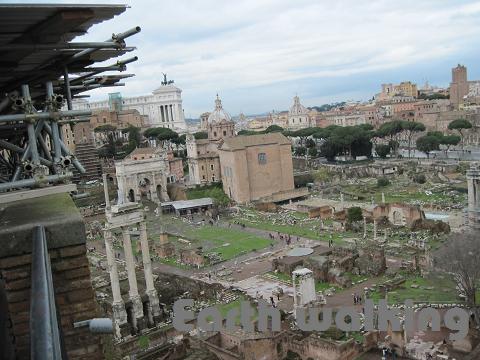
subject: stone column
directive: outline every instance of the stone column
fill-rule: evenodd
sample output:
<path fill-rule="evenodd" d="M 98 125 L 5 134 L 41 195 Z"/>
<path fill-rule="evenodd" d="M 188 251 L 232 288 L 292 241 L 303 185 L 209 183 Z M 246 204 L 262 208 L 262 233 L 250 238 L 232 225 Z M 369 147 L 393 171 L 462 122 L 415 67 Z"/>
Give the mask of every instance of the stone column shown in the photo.
<path fill-rule="evenodd" d="M 115 333 L 116 337 L 120 338 L 127 335 L 129 331 L 125 306 L 121 296 L 117 266 L 115 259 L 115 257 L 112 240 L 112 235 L 110 230 L 104 230 L 104 237 L 107 259 L 108 269 L 109 273 L 113 299 L 112 307 L 113 313 L 113 319 L 115 326 Z"/>
<path fill-rule="evenodd" d="M 366 218 L 367 217 L 363 216 L 363 225 L 364 229 L 363 238 L 365 239 L 367 236 L 367 225 Z"/>
<path fill-rule="evenodd" d="M 110 209 L 110 202 L 108 188 L 108 181 L 107 176 L 106 174 L 102 174 L 103 184 L 104 188 L 105 204 L 106 209 Z"/>
<path fill-rule="evenodd" d="M 385 203 L 385 195 L 383 191 L 382 194 L 382 203 Z"/>
<path fill-rule="evenodd" d="M 165 115 L 165 122 L 169 123 L 167 122 L 171 121 L 169 119 L 168 109 L 168 105 L 164 105 Z"/>
<path fill-rule="evenodd" d="M 145 222 L 141 222 L 139 225 L 140 229 L 140 238 L 144 271 L 144 275 L 146 283 L 146 293 L 148 297 L 149 301 L 149 323 L 153 326 L 159 322 L 161 314 L 160 309 L 159 301 L 157 292 L 154 286 L 154 283 L 152 270 L 150 254 L 148 240 L 147 231 Z"/>
<path fill-rule="evenodd" d="M 171 116 L 171 122 L 174 122 L 175 120 L 173 110 L 173 105 L 170 104 L 169 107 L 170 112 Z"/>
<path fill-rule="evenodd" d="M 133 254 L 132 246 L 128 227 L 122 227 L 123 242 L 125 257 L 127 271 L 129 284 L 129 297 L 132 304 L 133 309 L 132 316 L 132 320 L 135 331 L 139 331 L 145 328 L 143 312 L 143 305 L 140 297 L 138 293 L 137 281 L 136 277 L 135 268 L 135 264 Z"/>
<path fill-rule="evenodd" d="M 374 219 L 373 224 L 373 240 L 376 241 L 377 239 L 377 221 L 378 220 Z"/>

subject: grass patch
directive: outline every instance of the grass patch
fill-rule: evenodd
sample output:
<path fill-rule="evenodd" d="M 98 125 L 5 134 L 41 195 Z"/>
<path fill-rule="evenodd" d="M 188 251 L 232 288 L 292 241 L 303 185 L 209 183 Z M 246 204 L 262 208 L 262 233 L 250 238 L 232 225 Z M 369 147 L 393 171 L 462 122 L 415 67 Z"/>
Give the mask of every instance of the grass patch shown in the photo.
<path fill-rule="evenodd" d="M 176 259 L 172 258 L 160 258 L 159 261 L 160 263 L 176 267 L 181 269 L 188 270 L 193 268 L 195 267 L 191 266 L 185 264 L 179 263 Z"/>
<path fill-rule="evenodd" d="M 220 205 L 225 206 L 229 204 L 230 200 L 223 190 L 222 184 L 213 184 L 208 186 L 198 187 L 192 189 L 188 189 L 186 193 L 188 201 L 190 200 L 209 197 L 213 199 L 216 204 Z"/>
<path fill-rule="evenodd" d="M 458 302 L 459 300 L 456 293 L 455 286 L 452 280 L 446 277 L 434 276 L 427 278 L 418 277 L 409 277 L 401 287 L 388 293 L 388 300 L 389 304 L 403 304 L 408 299 L 417 302 L 433 303 L 440 302 Z M 375 291 L 368 296 L 375 302 L 384 298 L 379 292 Z M 412 288 L 411 285 L 418 286 L 418 288 Z"/>
<path fill-rule="evenodd" d="M 264 214 L 249 209 L 249 211 L 244 213 L 246 216 L 237 217 L 230 219 L 231 223 L 239 222 L 249 227 L 272 232 L 275 233 L 279 232 L 283 234 L 288 234 L 294 237 L 296 236 L 316 240 L 328 242 L 331 236 L 334 244 L 339 245 L 345 244 L 344 238 L 353 237 L 358 237 L 359 235 L 352 232 L 334 233 L 330 234 L 323 230 L 318 229 L 319 223 L 319 219 L 314 219 L 310 220 L 305 213 L 295 212 L 293 214 L 289 214 L 292 218 L 300 221 L 296 224 L 287 224 L 273 223 L 272 218 L 268 219 Z M 274 214 L 271 216 L 277 218 Z M 295 238 L 291 240 L 294 242 Z"/>
<path fill-rule="evenodd" d="M 211 246 L 206 251 L 210 253 L 214 252 L 219 254 L 223 260 L 228 260 L 253 251 L 264 249 L 274 242 L 271 240 L 259 237 L 255 235 L 224 228 L 213 226 L 204 226 L 204 227 L 189 230 L 187 234 L 189 238 L 209 243 L 207 244 Z"/>

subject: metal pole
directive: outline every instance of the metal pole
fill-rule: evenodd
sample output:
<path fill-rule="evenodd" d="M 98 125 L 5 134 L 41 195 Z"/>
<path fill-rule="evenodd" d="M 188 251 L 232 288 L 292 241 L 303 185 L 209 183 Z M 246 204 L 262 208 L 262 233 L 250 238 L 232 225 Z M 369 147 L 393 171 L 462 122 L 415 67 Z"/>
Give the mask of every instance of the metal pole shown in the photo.
<path fill-rule="evenodd" d="M 72 110 L 72 97 L 70 87 L 68 69 L 66 65 L 64 67 L 64 79 L 65 93 L 67 101 L 67 106 L 68 110 Z"/>
<path fill-rule="evenodd" d="M 22 162 L 26 161 L 29 156 L 30 156 L 31 148 L 30 142 L 25 149 L 21 158 L 21 162 Z M 35 135 L 36 137 L 40 133 L 43 128 L 44 124 L 44 120 L 40 120 L 37 124 L 35 131 Z M 21 164 L 16 167 L 14 174 L 12 178 L 12 181 L 16 181 L 19 177 L 21 172 Z"/>
<path fill-rule="evenodd" d="M 59 118 L 64 117 L 87 116 L 91 115 L 91 110 L 67 110 L 69 111 L 49 112 L 41 112 L 29 114 L 20 114 L 4 115 L 0 115 L 0 122 L 19 121 L 25 121 L 42 119 Z"/>
<path fill-rule="evenodd" d="M 32 121 L 27 124 L 27 131 L 29 142 L 30 152 L 33 164 L 39 165 L 40 161 L 39 160 L 39 156 L 36 139 L 34 124 Z M 26 104 L 25 112 L 27 113 L 31 112 L 31 98 L 29 89 L 28 85 L 25 84 L 21 86 L 22 91 L 22 95 Z"/>
<path fill-rule="evenodd" d="M 35 360 L 39 359 L 58 360 L 62 359 L 61 341 L 56 309 L 52 275 L 45 231 L 44 226 L 38 226 L 34 229 L 33 236 L 32 263 L 31 284 L 30 325 L 31 359 Z"/>
<path fill-rule="evenodd" d="M 116 34 L 113 34 L 111 38 L 107 39 L 106 42 L 117 41 L 117 42 L 121 42 L 126 38 L 131 36 L 141 31 L 141 29 L 138 25 L 137 27 L 131 29 L 123 33 Z M 89 54 L 99 49 L 91 48 L 90 49 L 86 49 L 73 55 L 70 60 L 71 61 Z"/>
<path fill-rule="evenodd" d="M 56 121 L 52 121 L 51 124 L 54 155 L 54 163 L 56 164 L 60 161 L 61 155 L 61 150 L 59 133 L 59 129 L 58 125 Z M 54 92 L 53 91 L 53 85 L 51 81 L 48 81 L 46 84 L 47 97 L 47 101 L 53 101 Z M 67 98 L 68 100 L 68 96 L 67 94 Z M 52 107 L 51 110 L 53 110 Z"/>
<path fill-rule="evenodd" d="M 126 70 L 125 64 L 126 65 L 133 62 L 134 62 L 138 60 L 137 56 L 123 60 L 119 60 L 115 65 L 99 68 L 91 68 L 92 72 L 75 78 L 70 81 L 72 85 L 73 84 L 77 83 L 91 76 L 96 75 L 102 72 L 107 71 L 113 71 L 118 70 L 122 71 Z M 85 71 L 89 71 L 91 69 L 86 68 Z"/>
<path fill-rule="evenodd" d="M 72 163 L 77 170 L 83 175 L 86 171 L 79 161 L 74 157 L 72 159 Z M 72 155 L 68 149 L 62 141 L 60 141 L 60 146 L 65 156 L 72 156 Z M 47 124 L 45 124 L 45 129 L 50 136 L 52 136 L 52 128 Z"/>
<path fill-rule="evenodd" d="M 99 49 L 120 49 L 125 46 L 121 42 L 107 41 L 105 42 L 80 42 L 74 43 L 52 44 L 9 44 L 0 46 L 0 51 L 25 50 L 30 50 L 34 51 L 41 50 L 59 50 L 57 51 L 72 49 L 88 49 L 92 48 Z"/>
<path fill-rule="evenodd" d="M 32 179 L 27 179 L 5 183 L 0 184 L 0 191 L 9 190 L 15 188 L 27 187 L 47 183 L 54 182 L 58 182 L 67 179 L 72 175 L 68 174 L 55 174 L 57 175 L 52 175 L 46 176 L 38 179 L 30 178 Z"/>

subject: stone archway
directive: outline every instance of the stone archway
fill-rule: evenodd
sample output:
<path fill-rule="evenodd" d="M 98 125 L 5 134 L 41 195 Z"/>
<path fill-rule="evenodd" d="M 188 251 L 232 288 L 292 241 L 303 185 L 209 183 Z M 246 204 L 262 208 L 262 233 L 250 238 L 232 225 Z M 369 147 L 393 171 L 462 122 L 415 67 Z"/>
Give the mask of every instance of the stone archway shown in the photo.
<path fill-rule="evenodd" d="M 148 178 L 144 178 L 139 182 L 138 186 L 141 198 L 151 200 L 151 182 Z"/>
<path fill-rule="evenodd" d="M 404 224 L 403 223 L 403 218 L 401 212 L 397 210 L 394 210 L 392 215 L 393 221 L 393 225 L 397 225 L 396 226 Z"/>
<path fill-rule="evenodd" d="M 162 196 L 162 185 L 160 184 L 159 183 L 156 187 L 156 191 L 157 197 L 159 201 L 164 201 L 163 197 Z"/>
<path fill-rule="evenodd" d="M 128 200 L 131 202 L 135 202 L 135 194 L 133 189 L 130 189 L 128 193 Z"/>

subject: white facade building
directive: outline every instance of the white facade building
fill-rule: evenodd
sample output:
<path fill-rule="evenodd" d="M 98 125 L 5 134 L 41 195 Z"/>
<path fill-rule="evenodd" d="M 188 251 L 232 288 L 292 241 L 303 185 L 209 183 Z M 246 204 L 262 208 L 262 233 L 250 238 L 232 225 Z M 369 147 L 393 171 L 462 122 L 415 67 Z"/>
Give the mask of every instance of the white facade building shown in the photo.
<path fill-rule="evenodd" d="M 142 115 L 147 115 L 150 127 L 165 127 L 178 130 L 186 130 L 186 126 L 182 104 L 181 94 L 182 90 L 175 86 L 170 82 L 162 82 L 162 85 L 154 91 L 151 95 L 123 98 L 119 96 L 115 98 L 119 103 L 116 109 L 121 110 L 133 109 L 138 111 Z M 79 99 L 74 101 L 73 106 L 74 110 L 95 110 L 106 109 L 115 110 L 112 105 L 112 93 L 110 100 L 91 102 Z"/>
<path fill-rule="evenodd" d="M 288 129 L 297 129 L 306 128 L 310 127 L 310 118 L 308 114 L 308 110 L 301 104 L 298 96 L 294 96 L 294 103 L 290 109 L 288 114 L 288 118 L 287 125 Z"/>

